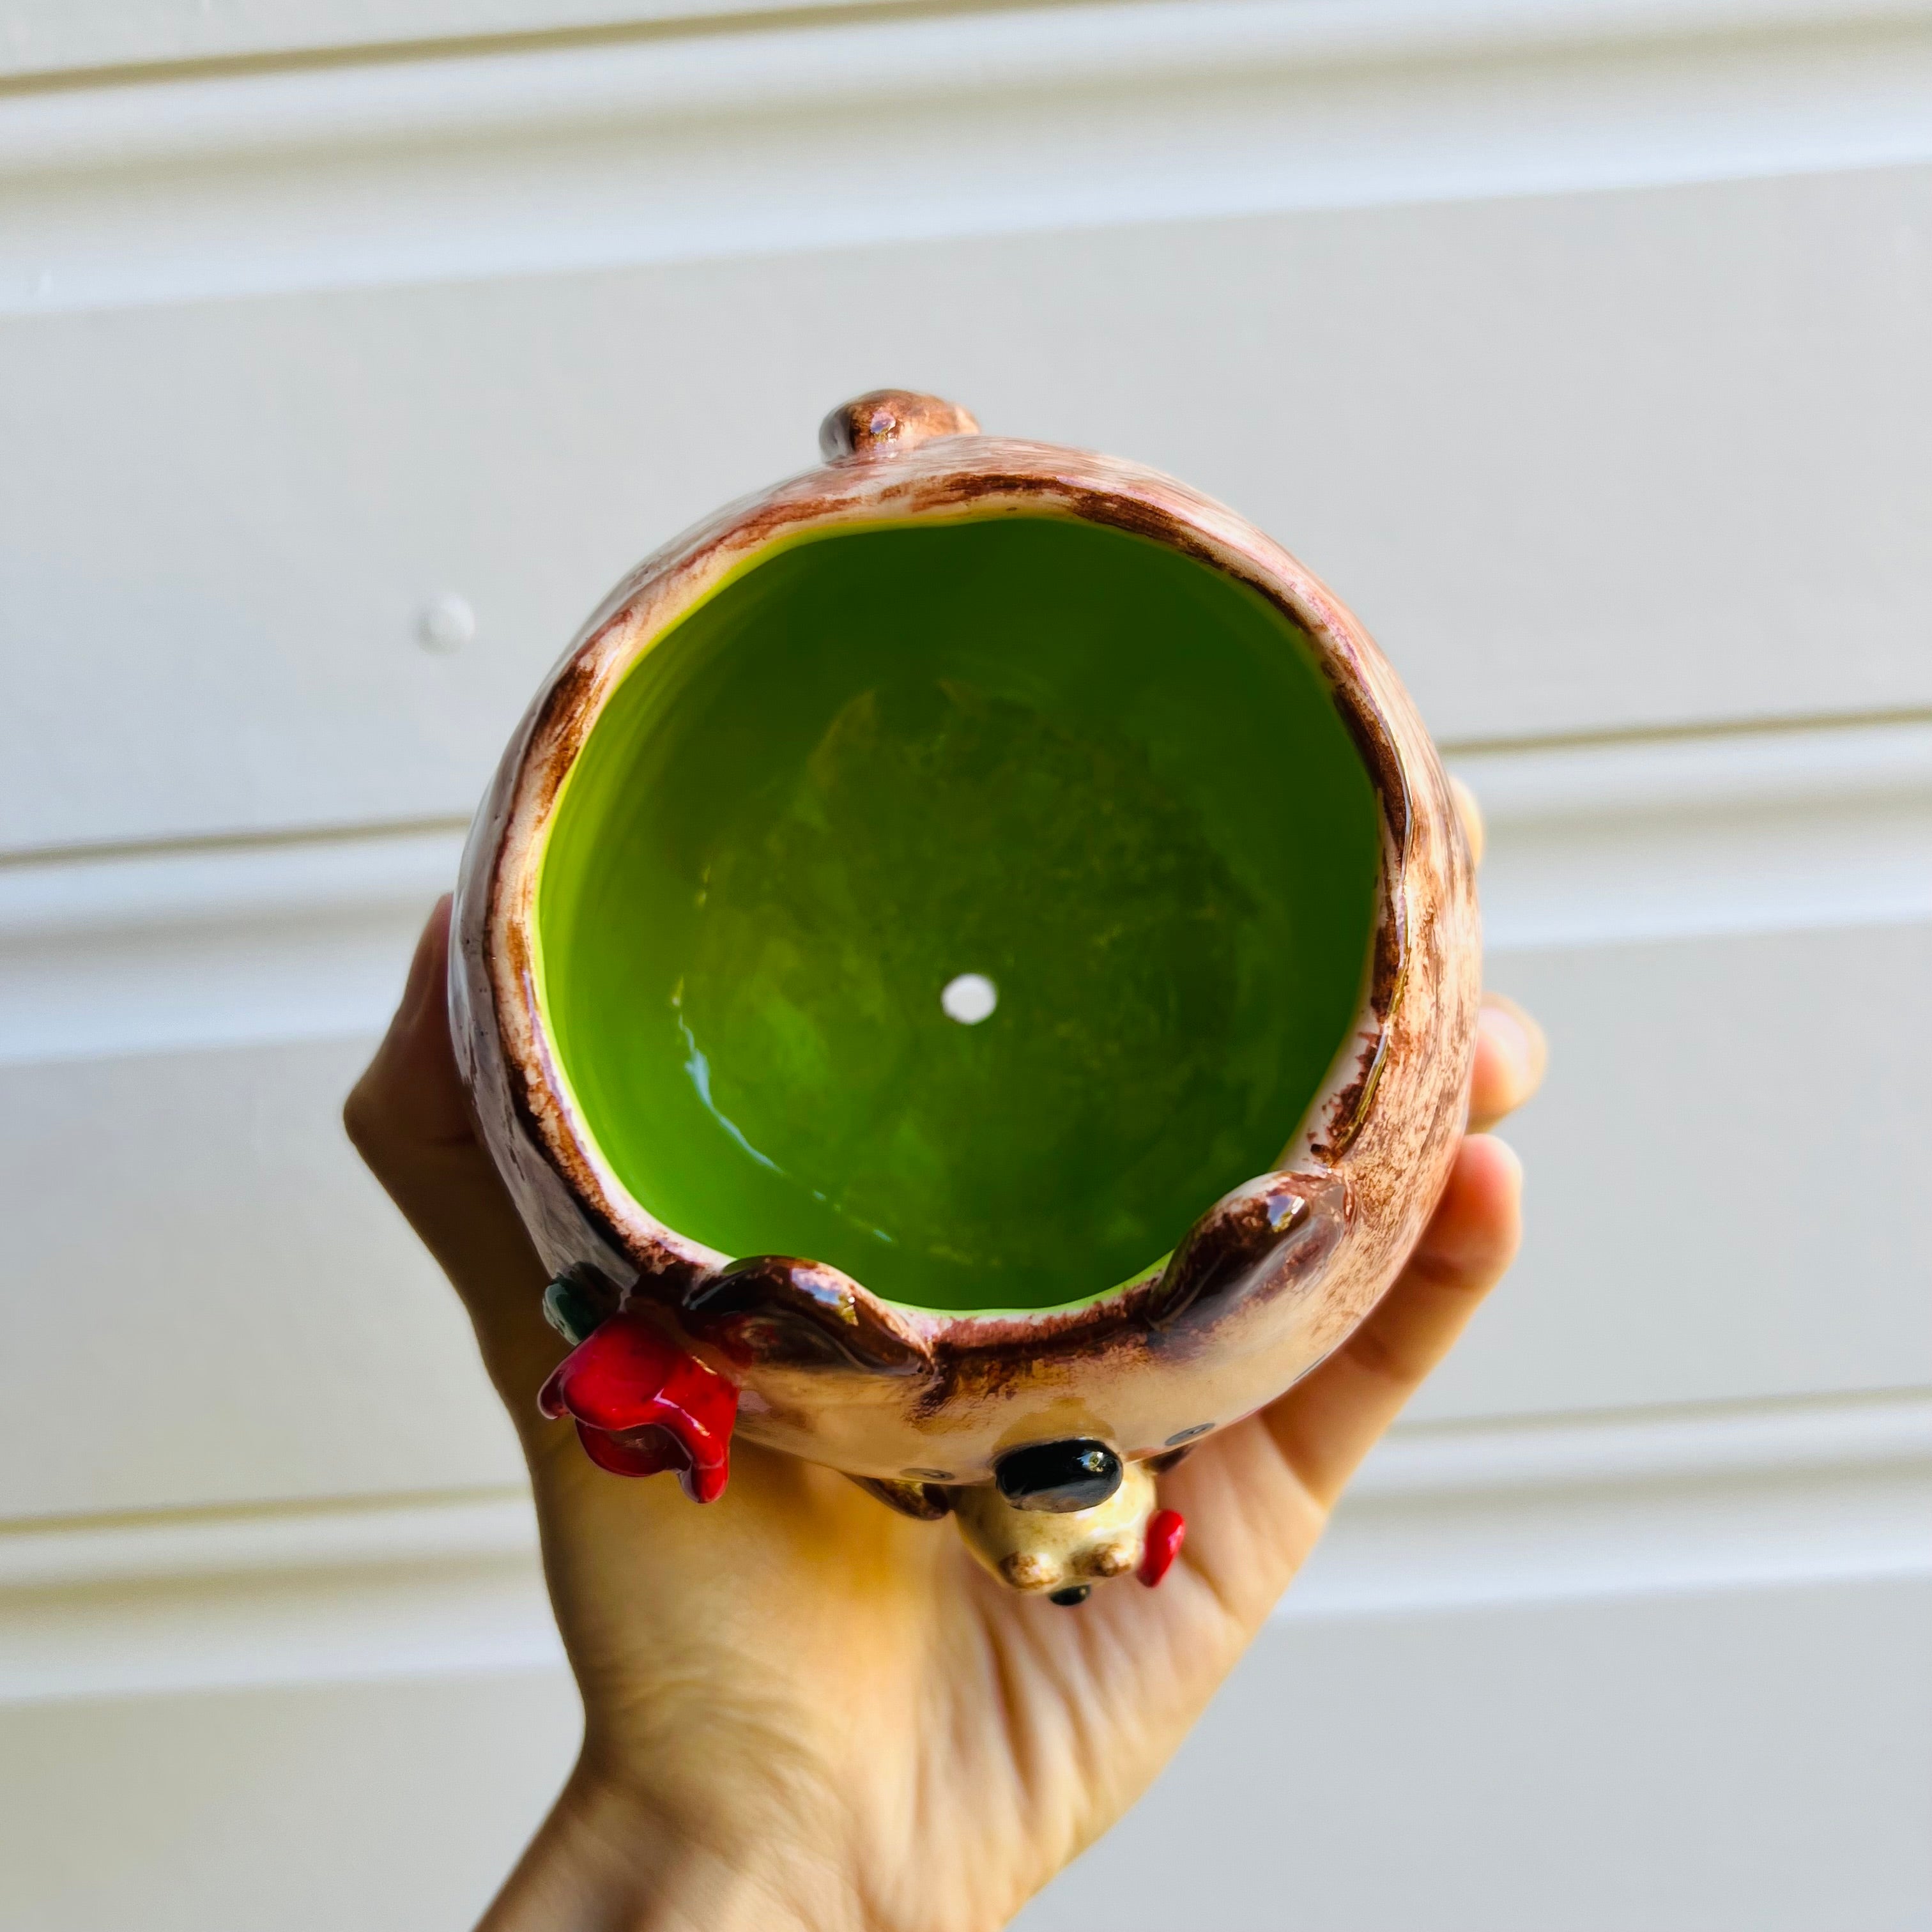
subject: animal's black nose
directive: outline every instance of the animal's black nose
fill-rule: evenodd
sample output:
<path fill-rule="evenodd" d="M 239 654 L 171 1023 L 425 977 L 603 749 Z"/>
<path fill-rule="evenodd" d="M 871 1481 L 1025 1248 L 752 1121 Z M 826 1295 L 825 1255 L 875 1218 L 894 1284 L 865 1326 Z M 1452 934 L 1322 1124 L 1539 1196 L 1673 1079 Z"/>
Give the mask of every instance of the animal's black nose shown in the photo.
<path fill-rule="evenodd" d="M 1006 1501 L 1018 1509 L 1054 1513 L 1072 1513 L 1094 1507 L 1112 1497 L 1123 1480 L 1120 1456 L 1103 1442 L 1078 1438 L 1030 1444 L 1010 1451 L 998 1462 L 995 1472 L 998 1487 Z"/>

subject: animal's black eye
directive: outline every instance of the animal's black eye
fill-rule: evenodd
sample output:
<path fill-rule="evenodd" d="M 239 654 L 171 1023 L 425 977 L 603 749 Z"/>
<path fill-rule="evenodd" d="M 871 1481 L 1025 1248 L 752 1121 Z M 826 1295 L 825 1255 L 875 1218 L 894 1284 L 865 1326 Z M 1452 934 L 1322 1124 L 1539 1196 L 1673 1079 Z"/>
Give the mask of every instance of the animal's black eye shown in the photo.
<path fill-rule="evenodd" d="M 996 1481 L 1003 1496 L 1016 1508 L 1053 1513 L 1071 1513 L 1095 1507 L 1112 1497 L 1123 1480 L 1120 1458 L 1103 1442 L 1078 1438 L 1029 1445 L 1009 1452 L 996 1466 Z"/>

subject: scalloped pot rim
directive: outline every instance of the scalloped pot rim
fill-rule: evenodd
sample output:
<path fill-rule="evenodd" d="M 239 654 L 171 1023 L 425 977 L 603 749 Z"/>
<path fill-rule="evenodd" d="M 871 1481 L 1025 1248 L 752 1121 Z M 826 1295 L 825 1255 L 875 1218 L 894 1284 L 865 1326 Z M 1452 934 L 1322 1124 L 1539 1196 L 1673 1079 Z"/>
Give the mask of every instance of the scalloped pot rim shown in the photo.
<path fill-rule="evenodd" d="M 635 1199 L 600 1148 L 549 1036 L 534 908 L 550 834 L 581 752 L 617 687 L 685 618 L 778 555 L 833 534 L 902 524 L 1052 516 L 1099 524 L 1161 542 L 1254 590 L 1306 632 L 1367 770 L 1381 810 L 1384 850 L 1377 887 L 1377 928 L 1358 1018 L 1279 1164 L 1288 1169 L 1311 1156 L 1339 1171 L 1379 1075 L 1387 1032 L 1405 980 L 1404 878 L 1413 814 L 1406 773 L 1370 670 L 1387 669 L 1351 614 L 1286 552 L 1230 511 L 1160 472 L 1135 464 L 1036 443 L 976 435 L 950 436 L 891 455 L 848 456 L 730 507 L 668 544 L 624 580 L 565 654 L 529 720 L 490 884 L 488 966 L 504 1060 L 521 1089 L 520 1108 L 557 1173 L 642 1274 L 661 1274 L 667 1263 L 705 1276 L 728 1269 L 733 1259 L 669 1228 Z M 1106 1326 L 1160 1277 L 1172 1257 L 1163 1255 L 1110 1288 L 1054 1306 L 942 1312 L 889 1299 L 827 1264 L 814 1264 L 847 1293 L 926 1342 L 967 1348 L 1016 1339 L 1016 1329 L 1060 1335 L 1090 1322 Z"/>

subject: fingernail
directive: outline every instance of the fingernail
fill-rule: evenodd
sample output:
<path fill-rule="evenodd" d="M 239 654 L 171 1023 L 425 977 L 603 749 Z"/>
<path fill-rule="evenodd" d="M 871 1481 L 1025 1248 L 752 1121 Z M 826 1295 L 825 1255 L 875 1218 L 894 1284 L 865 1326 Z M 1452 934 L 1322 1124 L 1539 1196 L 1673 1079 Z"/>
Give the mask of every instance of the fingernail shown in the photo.
<path fill-rule="evenodd" d="M 1486 1034 L 1509 1062 L 1515 1088 L 1520 1092 L 1533 1086 L 1540 1078 L 1547 1051 L 1540 1029 L 1522 1010 L 1499 995 L 1486 995 L 1480 1022 Z"/>
<path fill-rule="evenodd" d="M 1516 1187 L 1520 1190 L 1522 1184 L 1524 1170 L 1521 1157 L 1510 1142 L 1492 1132 L 1482 1136 L 1488 1143 L 1504 1156 L 1513 1172 Z"/>

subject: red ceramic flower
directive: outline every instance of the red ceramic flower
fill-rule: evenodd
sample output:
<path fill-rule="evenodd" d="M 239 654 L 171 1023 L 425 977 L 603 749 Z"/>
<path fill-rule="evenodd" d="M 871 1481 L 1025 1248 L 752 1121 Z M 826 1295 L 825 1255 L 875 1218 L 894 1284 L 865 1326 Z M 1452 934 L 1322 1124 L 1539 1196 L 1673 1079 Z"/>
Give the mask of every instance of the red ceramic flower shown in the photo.
<path fill-rule="evenodd" d="M 626 1310 L 604 1320 L 552 1373 L 538 1396 L 541 1412 L 552 1420 L 572 1415 L 586 1452 L 598 1467 L 615 1474 L 641 1477 L 675 1469 L 687 1496 L 708 1503 L 722 1494 L 728 1480 L 730 1443 L 739 1396 L 736 1386 L 676 1345 L 642 1312 Z"/>

